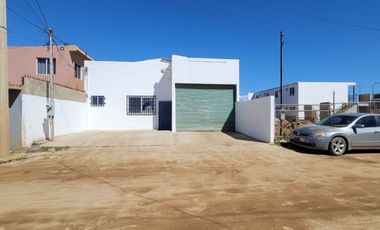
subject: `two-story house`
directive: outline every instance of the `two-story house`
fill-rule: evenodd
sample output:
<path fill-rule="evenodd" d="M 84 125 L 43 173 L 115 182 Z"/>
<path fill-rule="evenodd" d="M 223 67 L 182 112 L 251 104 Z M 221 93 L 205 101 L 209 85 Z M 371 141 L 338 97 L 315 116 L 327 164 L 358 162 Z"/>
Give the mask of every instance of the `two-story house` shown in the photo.
<path fill-rule="evenodd" d="M 10 148 L 15 149 L 29 145 L 34 141 L 40 139 L 45 139 L 47 134 L 46 106 L 47 96 L 47 84 L 50 71 L 49 50 L 49 46 L 19 46 L 8 48 L 9 99 L 10 119 L 9 127 L 10 133 Z M 59 135 L 81 130 L 83 125 L 79 124 L 85 124 L 85 107 L 86 97 L 84 92 L 86 83 L 85 75 L 84 62 L 94 60 L 76 45 L 53 46 L 53 69 L 54 95 L 56 107 L 56 134 Z"/>

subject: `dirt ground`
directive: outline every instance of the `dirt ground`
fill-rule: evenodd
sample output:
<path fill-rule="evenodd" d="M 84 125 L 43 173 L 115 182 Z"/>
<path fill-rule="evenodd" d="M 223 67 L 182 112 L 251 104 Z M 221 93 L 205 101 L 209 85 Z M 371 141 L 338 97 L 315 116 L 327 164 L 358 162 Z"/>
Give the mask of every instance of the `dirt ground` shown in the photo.
<path fill-rule="evenodd" d="M 46 153 L 33 157 L 0 165 L 0 229 L 271 229 L 380 229 L 380 152 L 357 152 L 338 157 L 329 156 L 322 153 L 305 151 L 301 149 L 290 149 L 254 141 L 237 134 L 211 133 L 160 133 L 90 132 L 58 138 L 52 143 L 47 143 L 49 147 L 67 145 L 72 142 L 74 146 L 65 150 Z"/>

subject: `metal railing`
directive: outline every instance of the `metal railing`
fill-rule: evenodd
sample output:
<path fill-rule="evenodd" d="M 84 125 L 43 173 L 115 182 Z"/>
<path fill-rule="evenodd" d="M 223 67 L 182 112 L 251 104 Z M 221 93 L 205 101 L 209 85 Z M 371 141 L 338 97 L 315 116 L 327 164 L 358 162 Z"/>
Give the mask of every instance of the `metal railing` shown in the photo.
<path fill-rule="evenodd" d="M 295 128 L 301 125 L 314 124 L 325 118 L 335 114 L 353 113 L 357 112 L 368 113 L 375 113 L 380 114 L 380 100 L 375 99 L 375 100 L 368 101 L 340 103 L 332 103 L 328 102 L 317 104 L 285 104 L 279 105 L 278 103 L 275 107 L 275 133 L 277 137 L 280 137 L 286 140 Z"/>

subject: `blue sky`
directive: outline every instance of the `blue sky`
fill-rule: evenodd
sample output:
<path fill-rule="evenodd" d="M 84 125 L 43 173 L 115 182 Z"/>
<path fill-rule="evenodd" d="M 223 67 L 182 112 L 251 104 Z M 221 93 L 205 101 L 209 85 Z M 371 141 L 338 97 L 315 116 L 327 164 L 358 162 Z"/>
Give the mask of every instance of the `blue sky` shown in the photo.
<path fill-rule="evenodd" d="M 111 0 L 107 1 L 73 0 L 56 1 L 46 0 L 38 0 L 48 23 L 54 30 L 57 36 L 69 43 L 76 44 L 97 60 L 134 61 L 162 57 L 169 57 L 173 54 L 196 57 L 235 58 L 240 59 L 240 73 L 241 95 L 254 91 L 279 86 L 279 31 L 284 31 L 286 38 L 284 49 L 284 83 L 298 81 L 354 81 L 360 84 L 361 92 L 370 91 L 374 82 L 380 82 L 380 1 L 376 0 L 237 0 Z M 9 32 L 8 37 L 8 45 L 44 45 L 47 40 L 46 35 L 8 10 L 7 15 Z M 39 26 L 45 27 L 35 0 L 7 0 L 8 6 Z M 374 89 L 380 92 L 380 84 L 376 84 Z M 31 11 L 32 7 L 40 19 Z"/>

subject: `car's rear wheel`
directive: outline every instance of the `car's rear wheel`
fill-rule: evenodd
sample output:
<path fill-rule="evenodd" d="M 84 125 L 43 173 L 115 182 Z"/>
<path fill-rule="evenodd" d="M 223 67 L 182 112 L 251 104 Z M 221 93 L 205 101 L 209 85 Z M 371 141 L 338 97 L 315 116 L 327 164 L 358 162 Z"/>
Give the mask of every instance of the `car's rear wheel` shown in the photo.
<path fill-rule="evenodd" d="M 347 148 L 347 143 L 345 139 L 341 137 L 336 137 L 331 140 L 329 148 L 329 152 L 334 155 L 338 156 L 342 155 L 346 152 Z"/>

